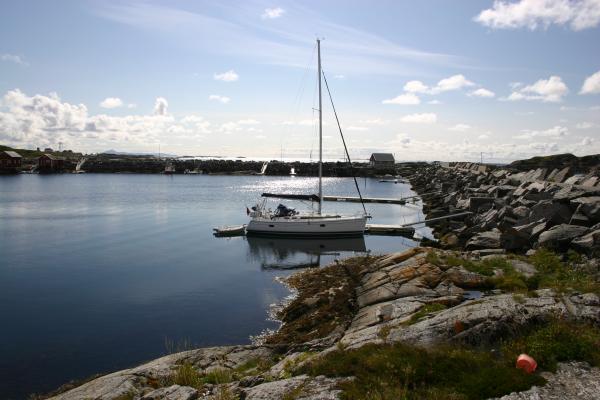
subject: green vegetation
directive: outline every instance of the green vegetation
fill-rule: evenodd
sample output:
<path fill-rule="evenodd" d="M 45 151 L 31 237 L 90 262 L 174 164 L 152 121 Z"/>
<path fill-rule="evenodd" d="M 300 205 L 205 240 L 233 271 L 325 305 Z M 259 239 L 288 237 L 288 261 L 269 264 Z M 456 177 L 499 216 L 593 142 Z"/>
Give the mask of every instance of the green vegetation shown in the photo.
<path fill-rule="evenodd" d="M 532 291 L 543 288 L 550 288 L 562 293 L 570 291 L 591 292 L 600 294 L 600 284 L 594 276 L 592 271 L 587 271 L 580 264 L 584 261 L 581 255 L 573 251 L 568 252 L 566 256 L 566 262 L 562 261 L 560 256 L 547 249 L 542 248 L 529 258 L 512 255 L 505 257 L 491 257 L 480 261 L 467 259 L 458 256 L 451 253 L 439 254 L 435 251 L 430 251 L 425 258 L 430 263 L 436 265 L 443 269 L 460 266 L 467 270 L 488 277 L 482 287 L 490 289 L 500 289 L 507 292 L 527 293 L 532 296 Z M 518 258 L 535 266 L 537 270 L 536 274 L 530 277 L 526 277 L 514 269 L 510 262 L 510 258 Z M 573 266 L 578 263 L 578 267 Z"/>
<path fill-rule="evenodd" d="M 547 249 L 542 248 L 537 250 L 535 254 L 531 256 L 529 261 L 535 266 L 538 272 L 529 282 L 531 289 L 544 288 L 551 288 L 561 293 L 574 290 L 586 293 L 593 292 L 600 295 L 600 284 L 594 276 L 583 267 L 575 268 L 572 264 L 582 262 L 581 256 L 573 252 L 567 254 L 567 262 L 562 262 L 560 256 Z"/>
<path fill-rule="evenodd" d="M 536 326 L 530 327 L 527 333 L 520 337 L 509 342 L 502 346 L 502 352 L 508 360 L 515 359 L 520 353 L 526 353 L 535 359 L 540 369 L 555 371 L 557 362 L 573 360 L 585 361 L 594 366 L 600 366 L 600 330 L 589 325 L 560 320 L 554 320 L 542 327 Z"/>
<path fill-rule="evenodd" d="M 431 303 L 425 305 L 415 313 L 413 314 L 408 322 L 409 325 L 416 323 L 428 314 L 431 313 L 441 311 L 447 308 L 447 306 L 443 304 L 439 303 Z"/>
<path fill-rule="evenodd" d="M 327 336 L 340 326 L 346 327 L 351 321 L 357 310 L 355 298 L 355 291 L 360 281 L 361 271 L 377 259 L 369 256 L 360 256 L 347 259 L 324 268 L 312 269 L 293 275 L 287 279 L 287 283 L 298 291 L 299 295 L 278 315 L 283 324 L 279 331 L 267 338 L 267 344 L 280 344 L 303 343 Z"/>
<path fill-rule="evenodd" d="M 164 386 L 173 385 L 175 384 L 183 386 L 189 386 L 195 388 L 199 390 L 203 388 L 204 383 L 202 374 L 191 364 L 186 362 L 186 363 L 181 364 L 168 380 Z"/>
<path fill-rule="evenodd" d="M 575 360 L 586 361 L 594 365 L 600 365 L 600 329 L 589 325 L 553 320 L 544 325 L 530 328 L 521 337 L 507 341 L 501 347 L 501 351 L 496 353 L 488 351 L 456 347 L 440 346 L 428 350 L 403 343 L 369 344 L 358 349 L 334 351 L 321 358 L 316 358 L 296 370 L 294 374 L 325 375 L 331 377 L 355 377 L 340 385 L 344 399 L 405 399 L 466 400 L 497 397 L 516 391 L 526 390 L 532 386 L 544 384 L 545 380 L 537 374 L 528 375 L 515 367 L 516 357 L 522 353 L 527 353 L 536 359 L 541 370 L 553 370 L 559 361 Z"/>
<path fill-rule="evenodd" d="M 500 396 L 516 390 L 525 390 L 535 384 L 539 385 L 545 382 L 541 377 L 534 375 L 527 375 L 513 366 L 494 359 L 490 353 L 456 348 L 440 348 L 429 350 L 400 343 L 378 345 L 370 344 L 357 349 L 344 352 L 335 351 L 301 369 L 300 373 L 307 373 L 312 376 L 323 375 L 331 377 L 356 377 L 353 380 L 340 384 L 344 399 L 476 399 Z"/>

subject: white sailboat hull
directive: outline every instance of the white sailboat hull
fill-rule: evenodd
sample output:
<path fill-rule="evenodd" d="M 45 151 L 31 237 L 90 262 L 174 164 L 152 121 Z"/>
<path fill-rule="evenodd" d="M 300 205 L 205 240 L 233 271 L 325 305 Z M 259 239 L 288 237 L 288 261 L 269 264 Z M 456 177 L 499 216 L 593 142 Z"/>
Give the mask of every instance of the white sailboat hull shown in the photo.
<path fill-rule="evenodd" d="M 286 236 L 350 236 L 363 235 L 365 229 L 367 216 L 352 216 L 332 217 L 322 216 L 324 217 L 298 218 L 300 217 L 282 218 L 264 218 L 260 217 L 251 219 L 246 228 L 247 234 L 277 235 Z"/>

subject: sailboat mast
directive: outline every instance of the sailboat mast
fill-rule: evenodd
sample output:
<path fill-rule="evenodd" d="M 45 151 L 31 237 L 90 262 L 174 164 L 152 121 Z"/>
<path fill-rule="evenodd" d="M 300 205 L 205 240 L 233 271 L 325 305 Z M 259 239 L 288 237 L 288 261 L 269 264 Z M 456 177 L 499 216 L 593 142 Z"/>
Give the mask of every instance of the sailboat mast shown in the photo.
<path fill-rule="evenodd" d="M 319 164 L 318 168 L 319 176 L 319 188 L 318 197 L 319 195 L 318 213 L 320 216 L 322 209 L 322 107 L 321 76 L 321 62 L 320 43 L 320 39 L 317 39 L 318 61 L 318 80 L 319 102 Z"/>

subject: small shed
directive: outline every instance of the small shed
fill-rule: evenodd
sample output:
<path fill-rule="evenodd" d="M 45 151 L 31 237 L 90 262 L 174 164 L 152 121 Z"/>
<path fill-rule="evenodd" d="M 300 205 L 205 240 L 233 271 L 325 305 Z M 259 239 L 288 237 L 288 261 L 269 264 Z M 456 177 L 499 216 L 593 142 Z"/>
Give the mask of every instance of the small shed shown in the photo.
<path fill-rule="evenodd" d="M 50 170 L 55 171 L 62 170 L 64 166 L 64 159 L 55 156 L 50 154 L 44 154 L 38 158 L 38 168 L 41 170 Z"/>
<path fill-rule="evenodd" d="M 389 153 L 372 153 L 370 160 L 370 165 L 377 169 L 388 169 L 393 168 L 395 164 L 395 160 L 393 154 Z"/>
<path fill-rule="evenodd" d="M 22 156 L 17 153 L 13 151 L 0 151 L 0 169 L 5 170 L 11 170 L 16 169 L 21 167 L 22 161 Z"/>

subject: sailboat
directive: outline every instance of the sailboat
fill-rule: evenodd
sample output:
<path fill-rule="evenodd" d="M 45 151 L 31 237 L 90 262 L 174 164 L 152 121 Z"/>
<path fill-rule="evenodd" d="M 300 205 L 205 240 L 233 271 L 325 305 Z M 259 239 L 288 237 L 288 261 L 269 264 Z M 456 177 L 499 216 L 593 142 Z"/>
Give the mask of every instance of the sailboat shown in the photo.
<path fill-rule="evenodd" d="M 322 128 L 322 72 L 321 63 L 320 40 L 317 38 L 317 63 L 319 102 L 319 134 L 318 195 L 314 194 L 305 195 L 297 194 L 282 194 L 262 193 L 263 201 L 246 211 L 251 218 L 245 229 L 248 235 L 307 236 L 323 236 L 332 237 L 355 236 L 363 235 L 364 233 L 368 216 L 363 206 L 364 213 L 357 215 L 347 216 L 335 214 L 322 214 L 322 203 L 323 199 L 322 186 L 322 155 L 323 151 L 322 144 L 323 133 Z M 266 198 L 276 198 L 317 202 L 318 206 L 317 212 L 302 213 L 281 204 L 273 211 L 266 207 Z M 355 184 L 358 191 L 358 185 L 355 179 Z"/>

